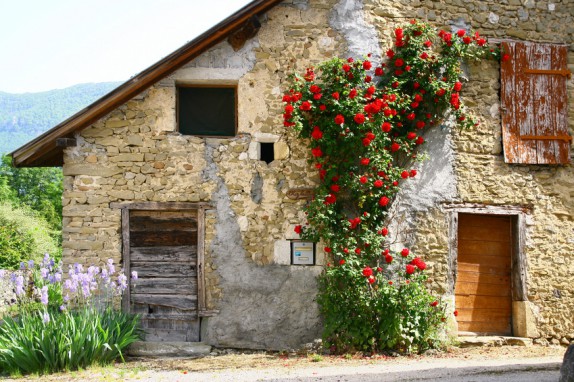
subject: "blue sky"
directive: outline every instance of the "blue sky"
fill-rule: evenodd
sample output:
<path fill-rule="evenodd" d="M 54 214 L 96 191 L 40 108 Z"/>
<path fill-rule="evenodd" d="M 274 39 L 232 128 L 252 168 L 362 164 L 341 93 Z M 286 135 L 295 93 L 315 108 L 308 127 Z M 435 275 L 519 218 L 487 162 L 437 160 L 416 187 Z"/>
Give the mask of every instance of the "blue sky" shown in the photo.
<path fill-rule="evenodd" d="M 70 86 L 78 83 L 126 80 L 157 61 L 247 4 L 247 0 L 24 0 L 0 0 L 0 91 L 16 93 L 34 92 Z"/>

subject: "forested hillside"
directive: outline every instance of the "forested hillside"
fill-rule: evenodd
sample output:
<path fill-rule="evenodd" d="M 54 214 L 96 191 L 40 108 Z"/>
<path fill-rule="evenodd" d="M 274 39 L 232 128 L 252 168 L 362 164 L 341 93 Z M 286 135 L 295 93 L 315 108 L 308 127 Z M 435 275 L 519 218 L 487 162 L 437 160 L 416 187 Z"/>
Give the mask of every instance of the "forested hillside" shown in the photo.
<path fill-rule="evenodd" d="M 119 82 L 79 84 L 71 87 L 35 93 L 12 94 L 0 91 L 0 154 L 10 152 L 51 128 L 107 93 L 120 84 Z"/>

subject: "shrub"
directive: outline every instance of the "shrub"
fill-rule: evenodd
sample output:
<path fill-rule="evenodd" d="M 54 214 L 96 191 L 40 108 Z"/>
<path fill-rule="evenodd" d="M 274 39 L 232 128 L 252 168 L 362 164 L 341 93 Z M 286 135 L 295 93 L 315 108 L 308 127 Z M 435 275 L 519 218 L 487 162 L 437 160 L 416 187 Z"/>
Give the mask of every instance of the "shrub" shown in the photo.
<path fill-rule="evenodd" d="M 368 56 L 364 60 L 335 58 L 307 70 L 303 75 L 293 74 L 291 88 L 284 95 L 284 126 L 291 129 L 306 142 L 320 181 L 316 187 L 314 197 L 305 208 L 308 221 L 294 229 L 303 239 L 325 243 L 325 250 L 331 261 L 320 278 L 319 301 L 325 322 L 324 343 L 335 351 L 377 351 L 392 349 L 407 352 L 437 346 L 445 311 L 441 302 L 426 289 L 425 263 L 407 248 L 391 247 L 389 240 L 389 209 L 401 185 L 418 175 L 414 163 L 423 158 L 418 149 L 424 142 L 424 131 L 448 118 L 462 128 L 473 127 L 475 122 L 466 112 L 460 93 L 463 88 L 461 60 L 499 57 L 499 51 L 489 48 L 479 33 L 437 31 L 428 24 L 412 21 L 410 25 L 394 30 L 395 46 L 386 52 L 386 61 L 377 64 Z"/>
<path fill-rule="evenodd" d="M 127 278 L 122 271 L 117 272 L 111 259 L 104 267 L 91 266 L 85 271 L 79 263 L 69 267 L 67 280 L 63 281 L 61 268 L 47 254 L 40 263 L 36 264 L 32 261 L 22 264 L 21 270 L 10 274 L 0 273 L 0 278 L 8 277 L 17 297 L 17 303 L 13 312 L 13 317 L 6 317 L 0 325 L 0 369 L 13 374 L 48 373 L 65 370 L 73 370 L 95 364 L 103 365 L 123 357 L 123 349 L 140 338 L 139 317 L 116 310 L 113 305 L 121 295 L 127 286 Z M 132 277 L 137 278 L 135 272 Z"/>
<path fill-rule="evenodd" d="M 37 217 L 30 211 L 23 207 L 15 207 L 8 203 L 0 203 L 0 269 L 17 269 L 22 261 L 29 258 L 36 260 L 40 260 L 45 253 L 55 253 L 58 258 L 61 251 L 55 238 L 56 234 L 43 219 Z"/>

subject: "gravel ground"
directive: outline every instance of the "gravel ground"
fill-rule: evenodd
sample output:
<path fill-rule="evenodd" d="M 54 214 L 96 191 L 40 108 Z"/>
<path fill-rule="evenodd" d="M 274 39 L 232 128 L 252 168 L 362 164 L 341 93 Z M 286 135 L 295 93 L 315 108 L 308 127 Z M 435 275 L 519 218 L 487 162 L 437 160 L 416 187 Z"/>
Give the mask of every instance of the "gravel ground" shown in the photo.
<path fill-rule="evenodd" d="M 445 352 L 420 356 L 404 356 L 394 357 L 384 356 L 366 357 L 359 355 L 345 357 L 272 353 L 259 352 L 244 354 L 238 351 L 230 351 L 230 354 L 193 359 L 131 359 L 125 363 L 112 366 L 46 376 L 29 376 L 25 378 L 3 378 L 2 381 L 47 381 L 51 382 L 78 381 L 156 381 L 175 382 L 179 381 L 210 382 L 227 381 L 240 382 L 263 381 L 286 382 L 305 381 L 342 382 L 409 381 L 506 381 L 533 381 L 540 382 L 557 380 L 565 348 L 558 346 L 533 346 L 527 347 L 505 346 L 461 349 L 452 348 Z"/>

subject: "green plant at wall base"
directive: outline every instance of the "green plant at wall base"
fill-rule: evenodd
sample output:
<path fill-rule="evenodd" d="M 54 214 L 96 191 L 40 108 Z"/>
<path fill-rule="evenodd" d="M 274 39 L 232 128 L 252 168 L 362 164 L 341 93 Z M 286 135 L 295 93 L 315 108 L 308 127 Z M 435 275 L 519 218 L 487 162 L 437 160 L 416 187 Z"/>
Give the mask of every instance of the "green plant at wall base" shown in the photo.
<path fill-rule="evenodd" d="M 41 262 L 30 261 L 22 264 L 19 271 L 10 273 L 0 270 L 0 279 L 9 280 L 10 288 L 14 290 L 16 301 L 10 312 L 11 316 L 5 317 L 0 324 L 0 371 L 12 374 L 47 373 L 65 370 L 74 370 L 96 364 L 101 365 L 110 363 L 119 358 L 123 359 L 123 352 L 126 347 L 140 338 L 139 316 L 126 314 L 114 308 L 114 302 L 127 287 L 127 276 L 121 271 L 117 272 L 113 263 L 109 261 L 102 267 L 90 266 L 85 270 L 79 263 L 69 267 L 66 281 L 62 280 L 62 268 L 47 254 Z M 137 274 L 132 273 L 132 279 L 137 279 Z"/>
<path fill-rule="evenodd" d="M 386 62 L 377 66 L 369 60 L 332 59 L 306 71 L 303 75 L 293 74 L 290 90 L 284 95 L 284 125 L 295 130 L 298 136 L 307 142 L 320 179 L 314 198 L 306 207 L 307 223 L 294 229 L 306 240 L 322 241 L 331 259 L 320 279 L 319 301 L 324 320 L 324 341 L 334 351 L 379 351 L 391 349 L 407 352 L 437 346 L 442 323 L 445 319 L 445 306 L 426 289 L 425 262 L 405 248 L 396 252 L 389 249 L 389 208 L 401 185 L 418 174 L 412 165 L 422 158 L 416 149 L 424 143 L 423 132 L 448 118 L 464 129 L 475 125 L 475 121 L 467 115 L 460 94 L 463 87 L 461 61 L 471 59 L 498 58 L 499 51 L 488 47 L 485 38 L 462 30 L 452 34 L 437 30 L 427 24 L 414 21 L 394 31 L 395 47 L 386 52 Z"/>

